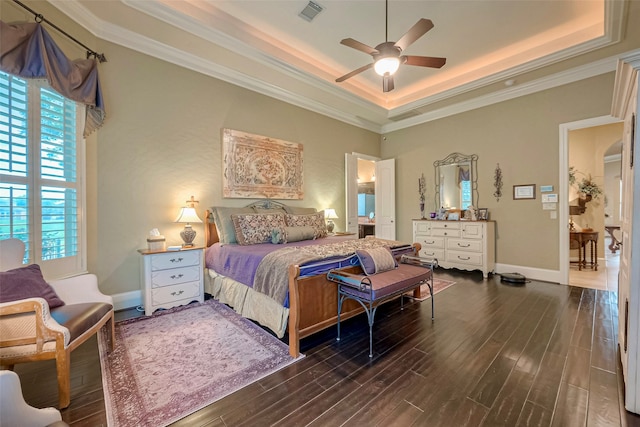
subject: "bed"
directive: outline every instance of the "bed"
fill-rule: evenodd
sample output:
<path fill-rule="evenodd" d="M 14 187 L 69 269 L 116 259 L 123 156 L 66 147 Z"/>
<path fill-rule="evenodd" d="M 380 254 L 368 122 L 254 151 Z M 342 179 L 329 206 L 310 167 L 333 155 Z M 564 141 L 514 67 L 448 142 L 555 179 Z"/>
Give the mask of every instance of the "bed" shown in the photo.
<path fill-rule="evenodd" d="M 371 236 L 364 239 L 354 239 L 350 236 L 326 236 L 323 215 L 310 208 L 295 208 L 269 200 L 252 203 L 244 208 L 213 207 L 205 212 L 205 261 L 206 265 L 205 292 L 231 307 L 242 316 L 253 320 L 270 329 L 281 339 L 288 332 L 289 350 L 292 357 L 298 357 L 301 339 L 337 323 L 338 298 L 336 285 L 327 280 L 326 273 L 334 268 L 355 273 L 362 271 L 354 248 L 389 247 L 396 258 L 405 254 L 416 255 L 420 245 L 377 239 Z M 346 301 L 342 307 L 341 319 L 346 319 L 362 312 L 362 308 L 356 301 Z M 291 222 L 303 221 L 300 226 L 280 228 L 284 233 L 277 233 L 269 221 L 279 221 L 281 216 Z M 265 231 L 272 226 L 271 239 L 264 242 Z M 263 234 L 256 236 L 261 229 Z M 322 226 L 324 233 L 318 230 Z"/>

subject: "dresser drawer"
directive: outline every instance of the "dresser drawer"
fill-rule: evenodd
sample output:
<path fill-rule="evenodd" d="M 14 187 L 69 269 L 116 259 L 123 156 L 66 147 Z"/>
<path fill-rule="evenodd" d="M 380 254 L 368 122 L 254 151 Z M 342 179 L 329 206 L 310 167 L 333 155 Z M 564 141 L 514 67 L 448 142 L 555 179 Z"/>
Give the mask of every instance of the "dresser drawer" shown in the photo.
<path fill-rule="evenodd" d="M 432 230 L 439 229 L 447 229 L 460 230 L 461 226 L 459 222 L 457 221 L 433 221 L 431 222 L 432 226 Z"/>
<path fill-rule="evenodd" d="M 454 263 L 468 265 L 472 265 L 482 267 L 483 263 L 483 253 L 464 252 L 448 250 L 446 256 L 446 260 L 451 263 Z"/>
<path fill-rule="evenodd" d="M 482 252 L 482 240 L 457 239 L 447 239 L 447 249 L 457 251 Z"/>
<path fill-rule="evenodd" d="M 461 230 L 459 229 L 443 228 L 435 228 L 435 226 L 432 230 L 432 236 L 445 237 L 460 237 Z"/>
<path fill-rule="evenodd" d="M 445 247 L 444 243 L 445 239 L 443 237 L 431 236 L 416 236 L 416 242 L 420 244 L 423 249 L 428 248 L 443 248 Z"/>
<path fill-rule="evenodd" d="M 440 261 L 445 259 L 445 253 L 444 249 L 436 249 L 428 247 L 426 248 L 423 247 L 420 251 L 420 256 L 425 257 L 430 257 L 435 258 Z"/>
<path fill-rule="evenodd" d="M 198 281 L 200 280 L 201 269 L 199 265 L 194 266 L 177 268 L 164 270 L 152 271 L 151 274 L 151 287 L 156 288 L 169 286 L 187 282 Z"/>
<path fill-rule="evenodd" d="M 176 267 L 195 266 L 199 266 L 201 263 L 202 252 L 198 250 L 193 250 L 191 251 L 177 251 L 174 253 L 168 253 L 149 255 L 151 258 L 151 267 L 152 271 L 176 268 Z"/>
<path fill-rule="evenodd" d="M 199 282 L 190 282 L 173 286 L 169 286 L 151 290 L 151 299 L 153 306 L 157 306 L 177 301 L 188 299 L 196 299 L 200 298 L 200 286 Z"/>

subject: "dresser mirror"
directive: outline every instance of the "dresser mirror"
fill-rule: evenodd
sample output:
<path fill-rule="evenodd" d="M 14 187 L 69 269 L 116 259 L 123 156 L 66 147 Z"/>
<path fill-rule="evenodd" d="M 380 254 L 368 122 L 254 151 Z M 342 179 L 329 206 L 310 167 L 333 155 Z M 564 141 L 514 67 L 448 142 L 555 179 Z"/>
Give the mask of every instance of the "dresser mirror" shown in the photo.
<path fill-rule="evenodd" d="M 442 160 L 434 161 L 435 179 L 435 196 L 436 210 L 443 208 L 453 210 L 465 210 L 471 205 L 475 206 L 478 200 L 477 181 L 477 155 L 466 155 L 459 153 L 453 153 Z"/>

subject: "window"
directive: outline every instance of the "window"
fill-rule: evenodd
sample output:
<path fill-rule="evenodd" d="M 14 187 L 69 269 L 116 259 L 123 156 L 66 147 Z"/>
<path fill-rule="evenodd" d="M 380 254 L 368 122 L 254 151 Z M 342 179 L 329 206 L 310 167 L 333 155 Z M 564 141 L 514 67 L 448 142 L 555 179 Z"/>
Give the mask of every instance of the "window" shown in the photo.
<path fill-rule="evenodd" d="M 84 197 L 83 142 L 80 123 L 82 119 L 78 113 L 85 110 L 49 88 L 45 82 L 38 80 L 26 80 L 0 72 L 0 239 L 15 237 L 24 241 L 27 248 L 24 262 L 40 264 L 47 277 L 59 277 L 77 274 L 86 270 L 82 214 Z"/>

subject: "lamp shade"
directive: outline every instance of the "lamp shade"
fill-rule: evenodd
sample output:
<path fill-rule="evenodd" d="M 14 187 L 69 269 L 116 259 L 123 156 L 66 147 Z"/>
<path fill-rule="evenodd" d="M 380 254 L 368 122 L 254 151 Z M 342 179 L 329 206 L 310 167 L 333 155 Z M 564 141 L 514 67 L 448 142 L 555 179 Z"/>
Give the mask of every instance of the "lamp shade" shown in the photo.
<path fill-rule="evenodd" d="M 393 75 L 398 69 L 400 64 L 400 61 L 398 57 L 382 57 L 377 60 L 374 65 L 375 72 L 379 75 L 383 76 L 388 73 L 389 75 Z"/>
<path fill-rule="evenodd" d="M 329 209 L 325 209 L 324 212 L 325 219 L 335 219 L 339 218 L 336 213 L 335 209 L 331 208 L 327 208 Z"/>
<path fill-rule="evenodd" d="M 179 223 L 202 223 L 195 210 L 195 208 L 191 207 L 183 207 L 180 212 L 178 216 L 174 222 Z"/>

